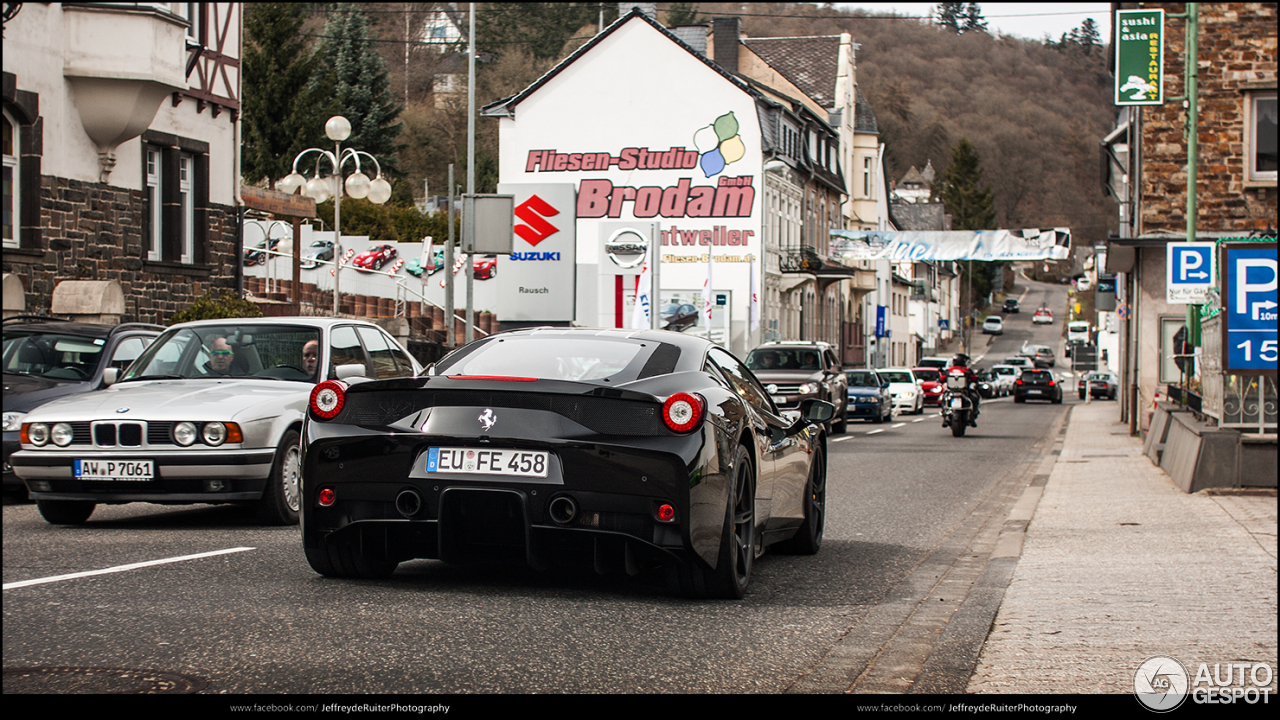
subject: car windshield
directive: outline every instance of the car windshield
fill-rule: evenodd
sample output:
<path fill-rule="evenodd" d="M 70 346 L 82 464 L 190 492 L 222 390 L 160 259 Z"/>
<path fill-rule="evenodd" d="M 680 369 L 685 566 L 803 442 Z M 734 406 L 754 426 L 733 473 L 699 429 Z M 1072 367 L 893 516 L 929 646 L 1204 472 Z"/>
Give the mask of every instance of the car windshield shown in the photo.
<path fill-rule="evenodd" d="M 637 378 L 654 349 L 654 344 L 621 339 L 542 336 L 506 336 L 476 345 L 441 360 L 434 370 L 435 375 L 547 379 L 586 382 L 606 380 L 612 383 L 628 382 Z M 678 348 L 662 342 L 659 347 L 675 350 L 678 358 Z"/>
<path fill-rule="evenodd" d="M 913 383 L 914 379 L 910 373 L 903 371 L 880 371 L 879 374 L 882 380 L 892 383 Z"/>
<path fill-rule="evenodd" d="M 101 358 L 106 343 L 105 339 L 66 334 L 19 332 L 7 333 L 3 336 L 3 371 L 7 373 L 77 381 L 89 379 L 94 374 Z"/>
<path fill-rule="evenodd" d="M 917 378 L 926 381 L 938 382 L 940 378 L 940 371 L 930 368 L 920 368 L 918 369 L 914 369 L 913 371 Z"/>
<path fill-rule="evenodd" d="M 849 387 L 872 388 L 879 388 L 880 382 L 876 374 L 868 371 L 853 371 L 846 373 Z"/>
<path fill-rule="evenodd" d="M 316 372 L 307 372 L 304 351 L 310 342 L 319 343 L 319 330 L 313 327 L 286 325 L 244 325 L 229 322 L 222 324 L 170 329 L 149 348 L 120 380 L 225 378 L 230 377 L 257 377 L 312 382 L 317 379 Z"/>
<path fill-rule="evenodd" d="M 995 366 L 991 369 L 995 374 L 1002 375 L 1014 375 L 1017 371 L 1015 367 L 1005 365 L 1007 366 Z"/>
<path fill-rule="evenodd" d="M 817 370 L 821 369 L 817 350 L 809 348 L 758 348 L 750 353 L 746 360 L 747 367 L 754 371 L 783 370 Z"/>

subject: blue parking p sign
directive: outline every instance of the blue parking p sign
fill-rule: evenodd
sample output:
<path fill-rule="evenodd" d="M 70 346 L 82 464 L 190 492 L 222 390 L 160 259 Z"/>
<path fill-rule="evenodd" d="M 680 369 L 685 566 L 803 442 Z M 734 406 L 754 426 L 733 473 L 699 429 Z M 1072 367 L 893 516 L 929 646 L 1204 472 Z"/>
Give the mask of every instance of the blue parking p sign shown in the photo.
<path fill-rule="evenodd" d="M 1209 291 L 1216 286 L 1215 258 L 1216 242 L 1172 242 L 1167 245 L 1166 301 L 1171 304 L 1207 303 Z"/>
<path fill-rule="evenodd" d="M 1277 298 L 1277 245 L 1273 243 L 1251 243 L 1224 246 L 1224 280 L 1223 293 L 1226 369 L 1228 373 L 1269 374 L 1276 373 L 1280 350 L 1277 346 L 1277 321 L 1280 317 Z"/>

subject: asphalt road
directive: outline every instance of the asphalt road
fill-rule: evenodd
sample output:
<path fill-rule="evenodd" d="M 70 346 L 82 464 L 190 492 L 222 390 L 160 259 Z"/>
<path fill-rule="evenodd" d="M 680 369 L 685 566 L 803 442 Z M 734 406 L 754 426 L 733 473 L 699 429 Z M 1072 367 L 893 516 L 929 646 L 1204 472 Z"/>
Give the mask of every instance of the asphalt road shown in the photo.
<path fill-rule="evenodd" d="M 829 518 L 823 550 L 813 558 L 768 554 L 757 563 L 751 587 L 744 601 L 693 602 L 677 597 L 657 580 L 600 578 L 588 573 L 448 566 L 431 560 L 406 563 L 386 581 L 339 581 L 316 576 L 303 559 L 297 528 L 258 528 L 249 512 L 233 507 L 100 506 L 84 528 L 58 528 L 43 523 L 33 505 L 6 503 L 3 509 L 4 692 L 78 692 L 167 688 L 214 693 L 736 693 L 881 691 L 962 687 L 990 621 L 960 631 L 956 618 L 983 618 L 987 609 L 968 590 L 986 564 L 985 535 L 1001 524 L 1017 491 L 1033 480 L 1028 471 L 1048 450 L 1074 395 L 1068 391 L 1064 405 L 986 401 L 978 426 L 960 439 L 941 427 L 936 408 L 883 425 L 854 423 L 830 444 Z M 1031 341 L 1060 347 L 1065 289 L 1031 284 L 1022 304 L 1031 311 L 1043 301 L 1057 312 L 1054 325 L 1032 326 L 1030 312 L 1009 316 L 1004 337 L 975 336 L 973 355 L 986 367 Z M 912 639 L 930 633 L 932 645 Z"/>

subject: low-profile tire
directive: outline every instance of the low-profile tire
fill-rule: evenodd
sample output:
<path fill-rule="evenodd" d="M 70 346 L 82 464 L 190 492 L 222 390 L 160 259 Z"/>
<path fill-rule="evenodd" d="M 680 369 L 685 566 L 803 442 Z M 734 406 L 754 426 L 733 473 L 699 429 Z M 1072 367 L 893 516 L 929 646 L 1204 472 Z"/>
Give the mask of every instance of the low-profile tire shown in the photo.
<path fill-rule="evenodd" d="M 953 415 L 950 425 L 951 430 L 954 437 L 963 437 L 967 428 L 967 420 L 958 417 Z"/>
<path fill-rule="evenodd" d="M 1015 395 L 1014 398 L 1014 402 L 1017 403 L 1022 403 L 1026 402 L 1024 397 L 1020 397 Z"/>
<path fill-rule="evenodd" d="M 746 449 L 739 447 L 736 453 L 726 506 L 726 514 L 717 564 L 714 569 L 704 568 L 694 559 L 676 570 L 683 594 L 696 598 L 742 599 L 749 583 L 754 557 L 755 536 L 754 475 Z"/>
<path fill-rule="evenodd" d="M 301 495 L 300 474 L 301 476 L 300 435 L 296 430 L 291 429 L 285 432 L 278 446 L 270 477 L 257 506 L 258 517 L 264 524 L 275 525 L 294 525 L 298 523 Z"/>
<path fill-rule="evenodd" d="M 826 465 L 824 453 L 816 449 L 805 489 L 804 521 L 793 537 L 778 544 L 778 550 L 787 553 L 805 555 L 814 555 L 821 549 L 825 520 Z"/>
<path fill-rule="evenodd" d="M 55 525 L 80 525 L 85 523 L 96 507 L 95 503 L 84 501 L 50 500 L 37 500 L 36 502 L 39 513 L 47 523 Z"/>

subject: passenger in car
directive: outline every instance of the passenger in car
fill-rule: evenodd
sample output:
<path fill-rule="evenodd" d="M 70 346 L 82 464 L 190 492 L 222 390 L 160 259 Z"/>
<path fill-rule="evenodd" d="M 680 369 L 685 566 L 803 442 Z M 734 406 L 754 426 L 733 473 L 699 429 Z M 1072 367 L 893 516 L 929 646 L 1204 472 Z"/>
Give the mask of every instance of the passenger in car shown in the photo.
<path fill-rule="evenodd" d="M 234 352 L 224 337 L 217 337 L 210 348 L 210 358 L 205 367 L 206 374 L 227 376 L 231 374 L 232 364 L 235 358 Z"/>
<path fill-rule="evenodd" d="M 314 376 L 318 365 L 318 340 L 310 340 L 305 343 L 302 350 L 303 369 L 310 375 Z"/>

